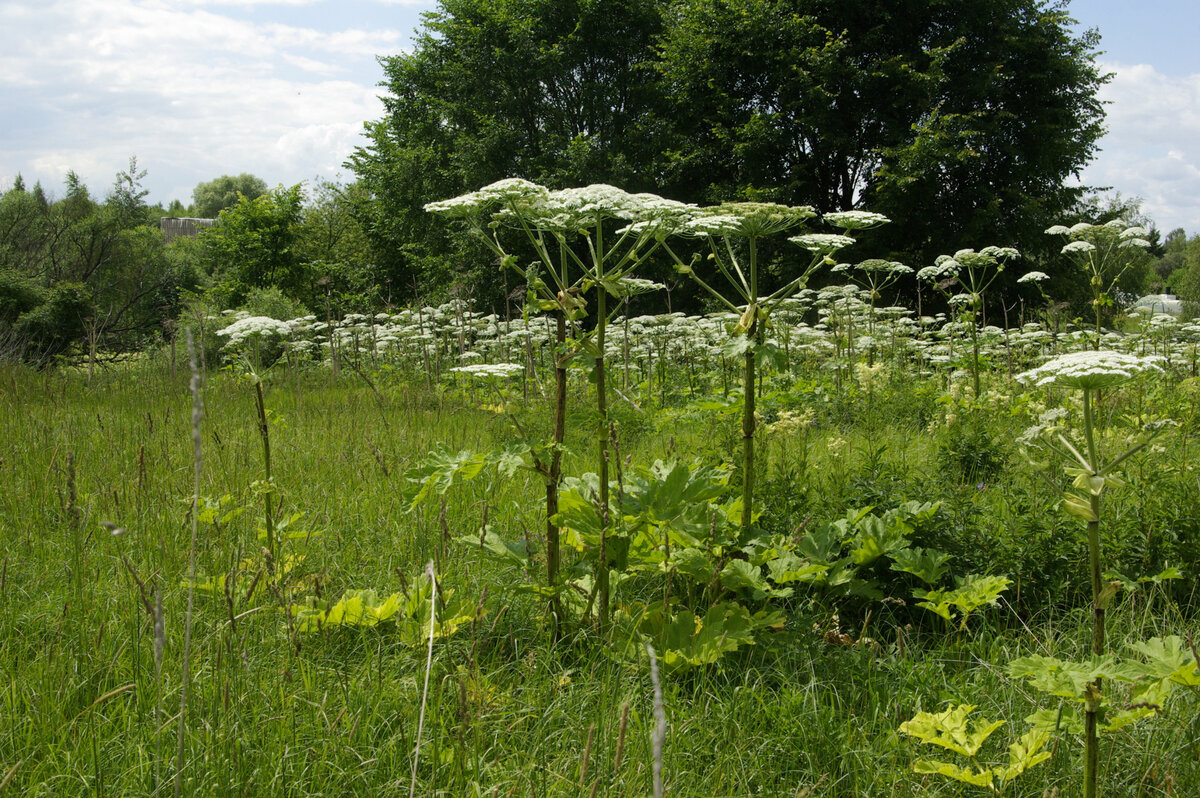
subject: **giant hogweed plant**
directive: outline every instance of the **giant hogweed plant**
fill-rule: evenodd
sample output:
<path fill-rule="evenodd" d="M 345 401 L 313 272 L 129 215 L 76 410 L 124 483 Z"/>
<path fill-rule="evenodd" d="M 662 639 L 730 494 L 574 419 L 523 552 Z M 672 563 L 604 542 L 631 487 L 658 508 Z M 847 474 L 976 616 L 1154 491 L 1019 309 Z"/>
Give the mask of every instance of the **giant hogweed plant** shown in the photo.
<path fill-rule="evenodd" d="M 934 266 L 923 268 L 917 274 L 918 279 L 930 282 L 947 296 L 949 303 L 961 321 L 970 331 L 972 346 L 971 371 L 976 398 L 981 395 L 981 380 L 979 322 L 983 313 L 985 292 L 1004 270 L 1008 262 L 1020 258 L 1019 251 L 1009 247 L 988 246 L 978 252 L 973 249 L 961 249 L 953 255 L 941 255 L 936 260 Z M 959 292 L 953 292 L 954 287 L 962 288 Z"/>
<path fill-rule="evenodd" d="M 1053 452 L 1071 464 L 1066 469 L 1074 488 L 1063 495 L 1063 509 L 1086 522 L 1089 571 L 1092 597 L 1092 659 L 1079 664 L 1038 656 L 1019 659 L 1010 664 L 1013 672 L 1049 694 L 1076 700 L 1083 705 L 1085 742 L 1084 797 L 1093 798 L 1098 794 L 1099 749 L 1098 738 L 1104 707 L 1104 681 L 1123 678 L 1128 669 L 1121 669 L 1107 651 L 1105 614 L 1120 587 L 1120 582 L 1104 582 L 1100 546 L 1101 498 L 1105 488 L 1123 485 L 1117 470 L 1121 464 L 1144 449 L 1173 423 L 1167 420 L 1147 424 L 1138 439 L 1115 457 L 1101 450 L 1095 404 L 1101 391 L 1113 389 L 1139 375 L 1161 370 L 1156 356 L 1142 357 L 1117 352 L 1098 350 L 1065 354 L 1018 376 L 1021 381 L 1038 386 L 1051 386 L 1082 391 L 1083 427 L 1075 441 L 1065 433 L 1061 414 L 1051 414 L 1024 435 L 1023 441 Z M 1146 712 L 1120 713 L 1106 725 L 1112 729 L 1146 716 Z M 1145 689 L 1138 694 L 1146 699 Z"/>
<path fill-rule="evenodd" d="M 687 275 L 727 309 L 737 316 L 725 354 L 742 357 L 742 498 L 740 529 L 743 541 L 752 536 L 753 492 L 755 479 L 756 371 L 758 362 L 774 353 L 766 344 L 766 332 L 772 313 L 786 300 L 805 287 L 809 278 L 821 265 L 834 265 L 833 253 L 854 243 L 854 238 L 846 234 L 810 233 L 793 236 L 787 239 L 812 253 L 810 261 L 794 271 L 793 276 L 772 292 L 765 292 L 760 272 L 759 245 L 762 238 L 797 228 L 817 214 L 809 206 L 787 206 L 770 203 L 738 202 L 702 209 L 684 226 L 683 233 L 707 240 L 710 250 L 708 259 L 719 276 L 715 286 L 697 272 L 698 259 L 685 263 L 669 246 L 665 246 L 679 272 Z M 878 226 L 889 221 L 883 215 L 861 211 L 825 214 L 825 222 L 847 232 Z"/>
<path fill-rule="evenodd" d="M 1010 672 L 1039 691 L 1070 702 L 1060 708 L 1039 711 L 1028 718 L 1032 730 L 1016 744 L 1010 766 L 1024 765 L 1015 770 L 969 770 L 952 764 L 918 762 L 914 767 L 918 772 L 937 773 L 1001 793 L 1009 777 L 1040 761 L 1046 734 L 1063 729 L 1084 735 L 1083 795 L 1092 798 L 1099 794 L 1099 731 L 1115 731 L 1159 712 L 1175 687 L 1200 685 L 1194 654 L 1185 649 L 1179 637 L 1157 638 L 1128 647 L 1136 658 L 1120 661 L 1107 650 L 1105 612 L 1122 585 L 1119 581 L 1104 582 L 1100 547 L 1101 497 L 1106 488 L 1122 485 L 1117 468 L 1142 450 L 1170 426 L 1170 421 L 1147 424 L 1139 438 L 1116 456 L 1102 452 L 1095 407 L 1100 391 L 1113 389 L 1139 375 L 1159 370 L 1158 359 L 1108 351 L 1089 350 L 1062 355 L 1017 376 L 1020 381 L 1038 386 L 1072 389 L 1082 391 L 1083 428 L 1071 437 L 1064 422 L 1065 410 L 1049 410 L 1022 437 L 1021 442 L 1055 454 L 1067 462 L 1073 488 L 1063 495 L 1063 509 L 1087 523 L 1088 565 L 1092 597 L 1092 657 L 1078 663 L 1038 654 L 1010 662 Z M 962 707 L 942 713 L 920 715 L 921 734 L 909 722 L 900 730 L 938 744 L 930 735 L 954 737 L 958 728 L 966 729 Z M 1116 709 L 1105 683 L 1124 682 L 1134 685 L 1125 708 Z M 1082 708 L 1082 724 L 1075 713 Z"/>
<path fill-rule="evenodd" d="M 853 265 L 841 263 L 832 268 L 831 272 L 844 274 L 853 282 L 861 287 L 867 292 L 869 309 L 868 318 L 868 334 L 872 341 L 868 354 L 868 365 L 873 366 L 875 356 L 876 304 L 883 296 L 884 290 L 894 285 L 903 275 L 913 273 L 911 267 L 896 261 L 875 258 L 865 260 Z"/>
<path fill-rule="evenodd" d="M 1130 225 L 1118 219 L 1104 224 L 1092 224 L 1081 222 L 1072 226 L 1055 225 L 1044 231 L 1049 235 L 1062 236 L 1069 239 L 1060 252 L 1088 275 L 1089 287 L 1093 295 L 1094 337 L 1092 345 L 1099 352 L 1102 333 L 1102 318 L 1106 311 L 1115 309 L 1114 293 L 1122 276 L 1146 257 L 1145 251 L 1150 248 L 1149 233 L 1144 227 Z"/>
<path fill-rule="evenodd" d="M 550 520 L 557 512 L 557 491 L 561 476 L 561 445 L 565 434 L 566 366 L 569 358 L 584 353 L 594 362 L 597 410 L 596 442 L 598 475 L 596 503 L 602 518 L 602 533 L 596 552 L 598 619 L 602 629 L 609 619 L 608 544 L 610 433 L 605 359 L 607 326 L 623 298 L 656 285 L 631 277 L 635 269 L 655 252 L 666 236 L 674 232 L 694 207 L 649 194 L 631 194 L 603 184 L 557 191 L 514 177 L 455 198 L 425 205 L 429 212 L 466 221 L 470 230 L 499 257 L 503 268 L 514 268 L 525 276 L 531 306 L 556 315 L 560 350 L 556 367 L 556 397 L 554 415 L 554 447 L 549 462 L 538 461 L 547 484 L 548 581 L 552 587 L 558 584 L 559 533 Z M 506 229 L 519 230 L 536 255 L 534 264 L 522 270 L 503 242 L 499 233 Z M 573 351 L 566 349 L 565 324 L 588 316 L 587 296 L 594 288 L 596 325 L 589 335 L 576 337 Z M 610 311 L 609 298 L 617 300 Z M 618 230 L 613 222 L 625 222 Z"/>

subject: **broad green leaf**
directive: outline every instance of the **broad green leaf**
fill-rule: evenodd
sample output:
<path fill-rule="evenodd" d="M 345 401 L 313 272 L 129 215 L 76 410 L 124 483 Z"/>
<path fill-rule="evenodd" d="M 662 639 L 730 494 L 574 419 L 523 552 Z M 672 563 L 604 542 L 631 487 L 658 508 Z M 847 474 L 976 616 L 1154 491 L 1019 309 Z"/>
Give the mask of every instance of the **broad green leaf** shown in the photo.
<path fill-rule="evenodd" d="M 529 556 L 527 544 L 523 541 L 511 542 L 505 540 L 488 528 L 482 536 L 462 536 L 456 539 L 460 542 L 478 547 L 481 551 L 502 562 L 522 568 L 529 567 Z"/>
<path fill-rule="evenodd" d="M 1129 648 L 1145 657 L 1145 662 L 1130 662 L 1126 665 L 1131 667 L 1136 675 L 1157 679 L 1168 680 L 1184 686 L 1200 686 L 1200 677 L 1194 655 L 1190 648 L 1180 636 L 1173 635 L 1131 644 Z"/>
<path fill-rule="evenodd" d="M 982 745 L 991 734 L 1004 725 L 1005 721 L 990 721 L 984 720 L 974 724 L 968 721 L 968 716 L 977 708 L 973 705 L 957 705 L 937 713 L 921 712 L 899 727 L 899 732 L 916 737 L 926 743 L 939 746 L 969 757 L 975 757 Z"/>
<path fill-rule="evenodd" d="M 721 585 L 727 590 L 736 591 L 748 591 L 756 601 L 766 597 L 789 597 L 793 592 L 791 588 L 774 588 L 762 575 L 761 568 L 743 560 L 730 560 L 722 570 L 720 576 Z"/>
<path fill-rule="evenodd" d="M 831 564 L 840 557 L 843 546 L 843 539 L 840 535 L 837 527 L 828 523 L 821 523 L 813 531 L 801 538 L 796 547 L 796 552 L 811 561 L 820 563 Z"/>
<path fill-rule="evenodd" d="M 850 555 L 856 565 L 868 565 L 880 557 L 905 546 L 907 542 L 902 528 L 885 523 L 883 519 L 873 515 L 869 515 L 861 519 L 858 525 L 859 532 Z"/>
<path fill-rule="evenodd" d="M 393 618 L 401 609 L 401 601 L 400 594 L 393 594 L 380 601 L 375 590 L 346 590 L 339 601 L 331 605 L 323 606 L 314 599 L 308 607 L 293 607 L 296 628 L 303 632 L 318 631 L 323 628 L 341 626 L 355 626 L 372 627 L 383 621 Z"/>
<path fill-rule="evenodd" d="M 1045 761 L 1051 757 L 1051 753 L 1042 750 L 1050 739 L 1050 735 L 1044 731 L 1036 730 L 1031 730 L 1009 746 L 1009 758 L 1007 767 L 994 769 L 1002 785 L 1014 779 L 1029 769 Z"/>
<path fill-rule="evenodd" d="M 1138 581 L 1142 583 L 1149 583 L 1160 584 L 1164 581 L 1169 580 L 1183 579 L 1183 572 L 1177 567 L 1171 566 L 1165 569 L 1156 575 L 1140 577 Z"/>
<path fill-rule="evenodd" d="M 826 575 L 830 568 L 829 564 L 814 562 L 801 558 L 791 553 L 787 553 L 767 563 L 768 571 L 770 579 L 777 584 L 784 584 L 792 582 L 800 582 L 819 583 L 824 581 Z"/>
<path fill-rule="evenodd" d="M 671 551 L 671 563 L 677 573 L 690 577 L 694 581 L 699 584 L 706 585 L 712 580 L 716 566 L 713 560 L 707 553 L 697 548 L 684 548 Z"/>
<path fill-rule="evenodd" d="M 663 621 L 663 625 L 657 631 L 643 623 L 642 630 L 656 642 L 663 663 L 669 667 L 704 665 L 714 662 L 726 653 L 734 651 L 741 646 L 753 643 L 753 624 L 749 612 L 742 606 L 732 603 L 715 604 L 701 619 L 686 609 Z"/>
<path fill-rule="evenodd" d="M 891 553 L 892 564 L 891 570 L 913 574 L 927 584 L 932 585 L 937 583 L 948 569 L 946 565 L 951 558 L 949 554 L 932 549 L 914 548 L 902 548 Z"/>
<path fill-rule="evenodd" d="M 954 780 L 981 787 L 992 788 L 994 779 L 992 770 L 988 769 L 977 771 L 963 768 L 953 764 L 939 761 L 917 760 L 913 765 L 914 772 L 925 774 L 935 774 L 945 776 Z"/>
<path fill-rule="evenodd" d="M 1025 722 L 1034 730 L 1055 734 L 1061 731 L 1071 734 L 1082 734 L 1084 730 L 1084 725 L 1074 705 L 1064 704 L 1058 709 L 1040 709 L 1025 718 Z"/>
<path fill-rule="evenodd" d="M 1009 666 L 1013 678 L 1024 679 L 1033 687 L 1047 694 L 1084 701 L 1088 698 L 1088 686 L 1097 680 L 1117 678 L 1121 675 L 1113 656 L 1094 657 L 1084 662 L 1072 662 L 1042 655 L 1034 655 L 1013 660 Z"/>
<path fill-rule="evenodd" d="M 983 606 L 996 605 L 1000 595 L 1012 582 L 1005 576 L 972 574 L 956 579 L 957 585 L 953 590 L 937 590 L 927 591 L 916 588 L 913 592 L 915 597 L 925 599 L 916 605 L 934 612 L 950 622 L 952 608 L 960 617 L 960 628 L 965 628 L 970 613 Z"/>

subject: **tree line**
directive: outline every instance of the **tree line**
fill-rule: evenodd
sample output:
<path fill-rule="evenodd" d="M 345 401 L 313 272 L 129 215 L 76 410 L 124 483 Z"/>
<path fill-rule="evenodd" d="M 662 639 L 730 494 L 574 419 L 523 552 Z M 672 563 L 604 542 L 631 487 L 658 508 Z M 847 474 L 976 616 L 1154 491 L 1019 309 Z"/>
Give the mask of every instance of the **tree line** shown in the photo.
<path fill-rule="evenodd" d="M 991 244 L 1016 246 L 1035 267 L 1054 275 L 1054 295 L 1083 309 L 1090 294 L 1084 276 L 1069 270 L 1044 230 L 1052 224 L 1138 218 L 1136 203 L 1091 200 L 1065 180 L 1091 160 L 1104 125 L 1097 90 L 1108 80 L 1095 63 L 1097 32 L 1073 33 L 1066 3 L 1041 0 L 867 0 L 852 4 L 803 0 L 440 0 L 409 51 L 382 59 L 385 115 L 367 124 L 367 141 L 347 159 L 354 182 L 269 187 L 256 175 L 224 175 L 195 187 L 191 205 L 149 206 L 135 158 L 100 200 L 71 172 L 62 199 L 19 182 L 0 197 L 0 349 L 43 363 L 70 351 L 127 351 L 172 333 L 177 318 L 194 311 L 245 307 L 271 313 L 335 315 L 437 299 L 452 291 L 503 314 L 520 291 L 480 242 L 430 218 L 423 205 L 517 175 L 554 188 L 602 182 L 701 204 L 745 200 L 812 206 L 819 214 L 858 208 L 881 212 L 894 221 L 841 256 L 848 261 L 879 257 L 921 267 L 943 253 Z M 1200 297 L 1200 278 L 1167 278 L 1190 258 L 1187 237 L 1179 230 L 1149 256 L 1121 279 L 1128 293 L 1167 282 Z M 647 276 L 668 284 L 673 310 L 699 310 L 702 299 L 664 263 L 649 262 Z M 157 227 L 160 215 L 216 218 L 219 223 L 199 236 L 164 243 Z M 787 280 L 786 252 L 761 252 L 767 280 Z M 1015 274 L 996 285 L 996 302 L 1015 291 Z"/>

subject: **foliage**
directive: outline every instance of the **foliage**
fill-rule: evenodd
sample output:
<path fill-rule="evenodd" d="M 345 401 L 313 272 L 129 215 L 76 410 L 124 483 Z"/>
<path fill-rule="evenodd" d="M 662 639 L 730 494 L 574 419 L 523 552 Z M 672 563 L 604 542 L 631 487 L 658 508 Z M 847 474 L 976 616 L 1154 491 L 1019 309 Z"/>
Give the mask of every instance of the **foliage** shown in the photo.
<path fill-rule="evenodd" d="M 1006 721 L 969 721 L 968 716 L 977 708 L 972 705 L 956 705 L 938 713 L 921 712 L 898 728 L 900 732 L 918 738 L 921 742 L 941 747 L 968 758 L 975 762 L 984 743 L 992 734 L 1004 725 Z M 942 761 L 919 760 L 913 763 L 913 770 L 918 773 L 940 775 L 975 786 L 983 787 L 996 794 L 1004 794 L 1007 784 L 1031 768 L 1051 758 L 1051 752 L 1043 750 L 1051 737 L 1046 732 L 1034 729 L 1028 732 L 1009 746 L 1007 764 L 977 770 Z"/>
<path fill-rule="evenodd" d="M 215 219 L 223 211 L 236 206 L 242 199 L 253 200 L 268 192 L 267 184 L 260 178 L 248 173 L 243 173 L 236 176 L 224 175 L 209 181 L 198 184 L 192 191 L 193 204 L 191 211 L 195 217 Z"/>
<path fill-rule="evenodd" d="M 471 274 L 484 267 L 483 253 L 469 242 L 448 239 L 444 230 L 430 223 L 421 208 L 430 198 L 449 197 L 513 174 L 556 187 L 602 182 L 626 186 L 631 191 L 655 190 L 649 159 L 656 136 L 652 108 L 661 101 L 652 72 L 646 69 L 661 22 L 658 0 L 552 2 L 548 0 L 519 0 L 498 5 L 484 0 L 446 0 L 426 20 L 411 52 L 384 58 L 386 117 L 368 126 L 369 144 L 355 151 L 348 163 L 375 201 L 363 209 L 376 255 L 394 285 L 408 287 L 416 279 L 424 292 L 454 280 L 487 281 L 490 297 L 496 294 L 496 278 Z"/>
<path fill-rule="evenodd" d="M 225 294 L 227 306 L 238 306 L 251 289 L 273 287 L 302 302 L 310 298 L 313 291 L 306 262 L 298 248 L 299 227 L 302 217 L 303 187 L 298 184 L 288 188 L 280 187 L 251 199 L 242 194 L 234 205 L 222 212 L 218 225 L 201 234 L 209 273 Z"/>
<path fill-rule="evenodd" d="M 791 0 L 578 2 L 446 0 L 427 18 L 413 51 L 385 59 L 386 115 L 369 126 L 369 142 L 347 161 L 375 202 L 363 207 L 364 226 L 394 285 L 419 283 L 431 290 L 447 282 L 446 261 L 459 264 L 484 296 L 498 296 L 500 280 L 481 271 L 482 251 L 469 239 L 449 238 L 419 213 L 427 198 L 451 196 L 513 174 L 555 187 L 604 181 L 689 202 L 767 200 L 829 212 L 867 205 L 903 222 L 871 244 L 872 253 L 915 264 L 931 262 L 936 253 L 991 239 L 1043 251 L 1036 233 L 1073 207 L 1084 190 L 1066 187 L 1065 178 L 1088 162 L 1103 127 L 1097 91 L 1106 80 L 1094 63 L 1096 33 L 1072 34 L 1066 9 L 1029 0 L 995 0 L 969 8 L 955 4 L 834 4 Z"/>
<path fill-rule="evenodd" d="M 65 198 L 50 203 L 41 192 L 14 188 L 0 198 L 0 335 L 9 342 L 10 353 L 44 365 L 61 355 L 82 350 L 94 361 L 99 350 L 130 351 L 143 345 L 179 309 L 180 291 L 195 284 L 195 276 L 186 265 L 173 260 L 165 250 L 140 183 L 146 173 L 131 158 L 129 171 L 118 173 L 112 192 L 104 203 L 96 202 L 76 175 L 70 173 Z"/>

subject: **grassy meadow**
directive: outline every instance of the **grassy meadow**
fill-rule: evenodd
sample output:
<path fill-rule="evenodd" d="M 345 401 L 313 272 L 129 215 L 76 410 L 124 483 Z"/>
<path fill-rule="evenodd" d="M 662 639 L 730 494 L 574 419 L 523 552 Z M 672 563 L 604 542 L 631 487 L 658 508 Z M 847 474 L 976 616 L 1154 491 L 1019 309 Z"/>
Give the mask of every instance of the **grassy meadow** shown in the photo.
<path fill-rule="evenodd" d="M 1009 666 L 1021 657 L 1089 662 L 1093 619 L 1085 522 L 1063 511 L 1064 465 L 1016 442 L 1047 408 L 1063 407 L 1078 427 L 1079 403 L 1067 389 L 1028 387 L 1009 376 L 1042 355 L 986 349 L 980 394 L 948 364 L 919 364 L 893 351 L 850 352 L 836 370 L 804 350 L 760 376 L 753 541 L 713 543 L 739 512 L 741 433 L 735 365 L 654 346 L 610 367 L 616 521 L 633 541 L 627 563 L 613 561 L 612 623 L 599 625 L 590 580 L 595 554 L 585 533 L 564 537 L 565 571 L 557 591 L 546 583 L 545 479 L 513 448 L 552 436 L 553 374 L 531 350 L 519 376 L 476 380 L 429 360 L 347 356 L 340 369 L 283 360 L 260 374 L 271 462 L 268 482 L 254 383 L 238 368 L 210 367 L 202 387 L 200 506 L 193 507 L 192 400 L 184 358 L 157 354 L 94 371 L 5 368 L 0 377 L 0 795 L 410 795 L 483 796 L 643 796 L 655 791 L 655 687 L 642 640 L 657 648 L 666 732 L 660 755 L 664 793 L 679 796 L 838 796 L 1079 795 L 1084 753 L 1072 697 Z M 1122 483 L 1106 491 L 1101 537 L 1106 583 L 1121 587 L 1107 606 L 1108 645 L 1122 666 L 1150 662 L 1108 687 L 1099 776 L 1106 795 L 1186 796 L 1200 794 L 1200 732 L 1194 652 L 1200 492 L 1191 437 L 1198 423 L 1196 379 L 1178 354 L 1172 365 L 1101 395 L 1095 412 L 1102 446 L 1118 453 L 1146 418 L 1172 418 L 1178 425 L 1120 465 Z M 899 731 L 906 720 L 967 704 L 974 718 L 1005 721 L 970 757 Z M 562 470 L 570 478 L 595 470 L 593 387 L 584 368 L 571 368 Z M 625 499 L 651 504 L 675 463 L 710 476 L 695 503 L 710 509 L 698 526 L 654 520 Z M 1026 773 L 998 776 L 1037 711 L 1047 730 Z M 967 574 L 1007 580 L 986 595 L 928 610 Z M 735 606 L 755 624 L 703 640 L 708 608 Z M 989 788 L 913 768 L 920 759 L 996 773 Z M 462 470 L 428 468 L 434 454 L 503 452 Z M 634 555 L 641 522 L 666 536 L 664 556 Z M 1155 659 L 1129 646 L 1174 637 L 1178 650 Z M 438 356 L 455 363 L 465 344 L 452 325 Z M 331 614 L 348 590 L 370 607 Z M 700 573 L 675 556 L 685 548 L 714 570 Z M 436 600 L 422 572 L 431 561 L 438 577 Z M 429 608 L 443 614 L 430 650 Z M 547 613 L 549 595 L 561 601 L 558 626 Z"/>

